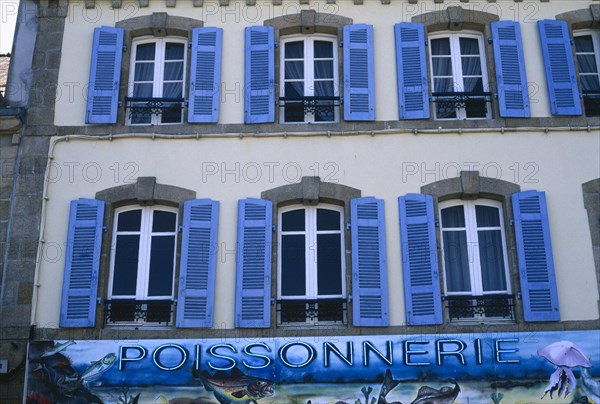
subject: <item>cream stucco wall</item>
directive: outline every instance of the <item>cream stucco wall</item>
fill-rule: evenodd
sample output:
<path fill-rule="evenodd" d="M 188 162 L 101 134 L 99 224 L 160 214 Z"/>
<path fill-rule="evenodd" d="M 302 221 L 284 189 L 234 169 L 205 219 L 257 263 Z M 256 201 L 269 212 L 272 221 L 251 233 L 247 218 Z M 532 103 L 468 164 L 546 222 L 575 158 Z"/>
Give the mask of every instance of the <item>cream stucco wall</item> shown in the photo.
<path fill-rule="evenodd" d="M 158 183 L 193 189 L 199 198 L 210 198 L 221 202 L 219 221 L 219 254 L 216 283 L 215 323 L 221 328 L 233 328 L 237 199 L 260 196 L 261 191 L 299 181 L 301 176 L 319 175 L 323 181 L 334 182 L 360 189 L 363 196 L 375 196 L 385 200 L 390 308 L 392 326 L 405 323 L 398 218 L 397 197 L 410 192 L 418 193 L 422 185 L 443 179 L 456 177 L 459 170 L 479 170 L 481 175 L 518 183 L 522 190 L 536 189 L 547 193 L 548 206 L 559 296 L 561 320 L 598 320 L 598 294 L 587 215 L 583 205 L 581 184 L 598 177 L 600 170 L 600 139 L 598 134 L 583 131 L 543 133 L 522 131 L 515 133 L 412 134 L 404 133 L 353 136 L 273 137 L 174 139 L 126 138 L 112 140 L 97 138 L 63 140 L 55 144 L 48 174 L 46 207 L 43 221 L 45 245 L 38 269 L 37 303 L 34 314 L 34 323 L 42 327 L 56 327 L 58 323 L 65 256 L 60 253 L 66 241 L 69 201 L 80 197 L 93 198 L 97 191 L 135 181 L 138 176 L 155 176 Z"/>
<path fill-rule="evenodd" d="M 94 28 L 103 25 L 114 26 L 117 21 L 164 11 L 173 16 L 185 16 L 204 21 L 205 26 L 223 27 L 222 96 L 219 123 L 243 123 L 243 103 L 244 27 L 254 25 L 263 25 L 264 20 L 285 15 L 296 14 L 301 10 L 310 9 L 323 13 L 341 15 L 353 19 L 354 23 L 365 23 L 374 25 L 374 39 L 376 102 L 376 119 L 380 121 L 398 120 L 395 51 L 393 27 L 395 23 L 406 21 L 419 14 L 441 10 L 451 6 L 460 6 L 467 10 L 475 10 L 497 14 L 500 18 L 519 21 L 522 31 L 525 61 L 529 86 L 532 117 L 545 117 L 550 115 L 542 58 L 536 21 L 545 18 L 553 19 L 558 14 L 568 11 L 588 8 L 592 2 L 587 0 L 554 1 L 550 3 L 538 2 L 516 2 L 512 0 L 458 2 L 450 0 L 440 4 L 429 0 L 411 4 L 405 1 L 393 1 L 387 6 L 375 0 L 365 0 L 364 5 L 354 5 L 352 1 L 338 1 L 334 4 L 329 4 L 324 0 L 311 0 L 309 4 L 301 5 L 296 1 L 285 0 L 281 6 L 274 6 L 271 0 L 256 1 L 256 6 L 246 6 L 245 0 L 231 0 L 229 6 L 221 7 L 218 0 L 205 0 L 202 8 L 194 8 L 191 1 L 179 1 L 175 8 L 166 8 L 166 1 L 152 1 L 151 7 L 139 8 L 136 2 L 124 2 L 123 8 L 112 10 L 110 1 L 97 0 L 95 9 L 85 9 L 82 1 L 71 2 L 65 26 L 55 118 L 55 125 L 75 126 L 84 125 L 85 105 L 93 32 Z"/>

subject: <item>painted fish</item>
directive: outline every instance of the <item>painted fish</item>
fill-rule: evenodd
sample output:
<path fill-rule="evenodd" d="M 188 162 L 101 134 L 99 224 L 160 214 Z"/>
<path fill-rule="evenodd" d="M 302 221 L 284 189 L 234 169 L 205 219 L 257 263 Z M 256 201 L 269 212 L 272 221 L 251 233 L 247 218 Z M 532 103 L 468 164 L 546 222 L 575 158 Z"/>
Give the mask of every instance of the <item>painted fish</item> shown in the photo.
<path fill-rule="evenodd" d="M 64 343 L 56 345 L 52 348 L 44 352 L 41 356 L 43 358 L 51 356 L 58 353 L 62 351 L 71 345 L 76 344 L 76 342 L 72 340 L 71 340 Z"/>
<path fill-rule="evenodd" d="M 428 386 L 423 386 L 418 390 L 417 397 L 413 400 L 411 404 L 452 404 L 456 399 L 458 395 L 461 390 L 458 384 L 453 381 L 454 387 L 445 386 L 440 389 L 435 389 Z"/>
<path fill-rule="evenodd" d="M 97 379 L 105 372 L 115 363 L 116 359 L 116 355 L 113 353 L 109 353 L 101 359 L 97 361 L 92 362 L 88 368 L 80 375 L 80 379 L 85 383 L 88 383 L 92 381 Z"/>
<path fill-rule="evenodd" d="M 192 372 L 193 377 L 199 379 L 203 384 L 206 390 L 212 392 L 217 400 L 222 404 L 257 404 L 256 400 L 265 397 L 273 396 L 272 386 L 273 382 L 268 380 L 245 375 L 239 369 L 234 368 L 230 375 L 222 371 L 218 371 L 212 376 L 205 372 L 198 372 L 194 365 Z"/>
<path fill-rule="evenodd" d="M 380 392 L 378 399 L 377 404 L 401 404 L 400 402 L 396 402 L 388 403 L 386 399 L 387 394 L 392 390 L 399 384 L 399 380 L 394 380 L 392 376 L 391 372 L 388 368 L 385 373 L 384 380 Z"/>
<path fill-rule="evenodd" d="M 582 368 L 581 375 L 581 387 L 584 392 L 587 396 L 589 398 L 593 400 L 597 403 L 600 403 L 600 382 L 592 378 L 589 368 Z"/>

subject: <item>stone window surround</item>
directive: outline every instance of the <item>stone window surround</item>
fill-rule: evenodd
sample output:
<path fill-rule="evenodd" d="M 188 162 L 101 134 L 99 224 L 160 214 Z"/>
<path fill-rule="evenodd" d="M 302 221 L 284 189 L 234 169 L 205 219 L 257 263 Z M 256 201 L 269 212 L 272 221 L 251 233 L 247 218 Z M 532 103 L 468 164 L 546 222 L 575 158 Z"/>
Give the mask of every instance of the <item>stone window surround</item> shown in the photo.
<path fill-rule="evenodd" d="M 289 35 L 300 34 L 306 35 L 315 34 L 323 34 L 335 36 L 338 44 L 342 44 L 344 26 L 353 24 L 353 20 L 349 18 L 336 14 L 320 13 L 313 10 L 302 10 L 300 13 L 273 18 L 264 21 L 263 26 L 272 26 L 274 29 L 274 42 L 279 45 L 281 37 Z M 281 52 L 279 46 L 275 46 L 275 52 L 274 56 L 275 64 L 275 88 L 276 100 L 279 98 L 280 90 L 281 65 L 280 67 Z M 343 50 L 341 46 L 338 46 L 338 91 L 339 96 L 343 98 Z M 275 122 L 281 122 L 280 113 L 280 109 L 277 102 L 275 110 Z M 343 122 L 343 109 L 340 105 L 339 110 L 339 122 Z M 322 125 L 336 125 L 336 123 L 325 123 Z M 286 123 L 282 125 L 290 125 L 290 123 Z"/>
<path fill-rule="evenodd" d="M 425 13 L 412 17 L 411 22 L 416 23 L 422 23 L 425 27 L 425 34 L 426 38 L 432 33 L 447 31 L 452 34 L 457 31 L 468 30 L 480 32 L 483 34 L 483 48 L 488 78 L 488 82 L 489 90 L 492 94 L 491 101 L 491 115 L 492 119 L 499 118 L 499 108 L 497 98 L 493 96 L 497 91 L 496 73 L 493 55 L 493 45 L 486 40 L 492 37 L 490 23 L 501 20 L 498 15 L 470 9 L 464 9 L 458 6 L 451 6 L 443 10 Z M 426 46 L 426 53 L 427 73 L 430 92 L 433 91 L 433 81 L 431 75 L 431 62 L 430 47 Z M 443 122 L 435 119 L 434 106 L 430 102 L 431 112 L 429 121 L 436 122 Z M 490 119 L 477 120 L 472 118 L 472 122 L 485 122 Z M 450 120 L 443 120 L 444 124 Z"/>
<path fill-rule="evenodd" d="M 583 200 L 585 208 L 587 212 L 588 220 L 591 236 L 591 240 L 598 290 L 600 294 L 600 177 L 582 184 Z M 598 302 L 599 312 L 600 310 L 600 298 Z"/>
<path fill-rule="evenodd" d="M 139 205 L 143 206 L 160 205 L 175 207 L 179 209 L 178 218 L 178 228 L 182 222 L 183 203 L 187 200 L 196 199 L 196 192 L 188 189 L 170 185 L 157 184 L 155 177 L 138 177 L 135 183 L 113 187 L 99 191 L 95 195 L 95 199 L 105 201 L 104 227 L 106 230 L 104 234 L 101 247 L 100 266 L 98 278 L 98 297 L 105 298 L 108 294 L 108 284 L 110 269 L 110 261 L 111 243 L 113 236 L 114 213 L 116 208 L 129 205 Z M 181 237 L 177 237 L 174 290 L 178 291 L 178 282 L 181 245 Z M 103 315 L 103 310 L 97 310 L 96 317 L 96 327 L 104 328 Z"/>
<path fill-rule="evenodd" d="M 115 27 L 124 29 L 124 47 L 126 50 L 123 54 L 121 68 L 119 100 L 121 105 L 125 105 L 124 99 L 128 96 L 133 39 L 144 36 L 164 37 L 171 36 L 185 38 L 188 42 L 192 40 L 191 33 L 192 28 L 199 28 L 205 26 L 203 21 L 186 17 L 172 16 L 165 12 L 156 12 L 150 15 L 135 17 L 116 22 Z M 126 109 L 123 107 L 119 107 L 117 121 L 123 123 L 127 121 L 126 116 Z M 188 73 L 187 77 L 189 78 L 191 59 L 191 50 L 186 46 L 187 60 L 185 68 Z M 187 98 L 189 87 L 189 80 L 185 80 L 183 92 L 184 98 Z M 182 123 L 186 123 L 185 115 Z"/>
<path fill-rule="evenodd" d="M 324 182 L 318 177 L 303 177 L 299 183 L 286 185 L 261 192 L 261 198 L 273 202 L 273 237 L 277 237 L 278 221 L 278 212 L 279 208 L 292 205 L 316 206 L 320 203 L 327 203 L 343 207 L 344 218 L 345 260 L 345 274 L 346 296 L 352 296 L 352 284 L 351 237 L 348 225 L 350 221 L 350 200 L 361 197 L 361 191 L 351 187 L 335 183 Z M 275 241 L 272 245 L 272 265 L 271 288 L 273 297 L 277 295 L 277 271 L 278 265 L 277 244 Z M 348 327 L 352 325 L 352 312 L 349 304 L 348 309 Z M 275 306 L 272 306 L 271 318 L 276 318 Z"/>
<path fill-rule="evenodd" d="M 520 295 L 520 280 L 518 268 L 516 240 L 512 220 L 513 216 L 512 201 L 512 194 L 520 191 L 520 185 L 503 180 L 487 177 L 481 177 L 478 171 L 461 171 L 459 177 L 446 179 L 434 182 L 421 187 L 421 193 L 432 195 L 434 202 L 434 212 L 436 223 L 440 222 L 438 202 L 455 199 L 468 200 L 474 200 L 480 198 L 495 200 L 501 202 L 505 233 L 506 247 L 508 260 L 509 278 L 512 294 L 518 297 Z M 438 256 L 438 268 L 440 276 L 440 286 L 443 294 L 444 275 L 442 258 L 440 226 L 436 226 L 436 245 Z M 523 323 L 523 314 L 522 301 L 518 298 L 515 301 L 515 319 L 517 323 Z M 443 314 L 445 325 L 449 322 L 447 311 L 444 306 Z"/>

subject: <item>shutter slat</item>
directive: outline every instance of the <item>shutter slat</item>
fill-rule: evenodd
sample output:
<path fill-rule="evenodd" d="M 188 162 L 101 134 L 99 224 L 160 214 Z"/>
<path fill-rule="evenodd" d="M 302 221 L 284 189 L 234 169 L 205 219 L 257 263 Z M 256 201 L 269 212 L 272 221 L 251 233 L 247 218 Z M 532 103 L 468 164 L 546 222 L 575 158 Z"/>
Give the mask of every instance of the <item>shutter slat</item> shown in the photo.
<path fill-rule="evenodd" d="M 238 233 L 236 263 L 236 289 L 235 328 L 270 328 L 271 270 L 272 202 L 265 200 L 249 198 L 238 202 Z"/>
<path fill-rule="evenodd" d="M 86 112 L 86 123 L 91 124 L 103 124 L 116 123 L 117 115 L 123 43 L 123 32 L 122 28 L 104 27 L 95 28 L 94 32 Z"/>
<path fill-rule="evenodd" d="M 429 325 L 442 323 L 442 310 L 437 251 L 436 247 L 435 222 L 433 207 L 433 199 L 430 195 L 420 194 L 408 194 L 399 198 L 399 207 L 403 274 L 404 280 L 404 290 L 406 314 L 406 321 L 408 325 Z"/>
<path fill-rule="evenodd" d="M 343 69 L 344 73 L 344 120 L 369 121 L 375 120 L 374 72 L 373 37 L 373 26 L 364 24 L 344 25 L 343 41 L 344 45 L 343 49 L 344 59 Z"/>
<path fill-rule="evenodd" d="M 194 28 L 192 31 L 192 43 L 190 77 L 189 92 L 190 90 L 188 113 L 188 122 L 204 122 L 217 123 L 219 118 L 221 77 L 222 43 L 222 28 L 207 27 L 205 28 Z"/>
<path fill-rule="evenodd" d="M 80 199 L 71 202 L 70 207 L 69 224 L 61 304 L 60 321 L 60 327 L 93 327 L 95 323 L 96 304 L 102 235 L 104 208 L 104 202 L 96 200 Z"/>
<path fill-rule="evenodd" d="M 181 259 L 176 326 L 180 328 L 212 328 L 217 254 L 217 241 L 219 202 L 208 199 L 189 200 L 184 203 Z"/>
<path fill-rule="evenodd" d="M 356 198 L 351 201 L 351 224 L 352 258 L 353 326 L 389 326 L 389 320 L 386 241 L 385 232 L 384 201 L 372 197 Z"/>
<path fill-rule="evenodd" d="M 244 93 L 245 123 L 249 124 L 254 123 L 270 123 L 275 121 L 274 66 L 274 28 L 269 26 L 254 26 L 245 28 L 245 82 Z"/>
<path fill-rule="evenodd" d="M 574 62 L 568 27 L 566 21 L 550 20 L 538 20 L 538 28 L 540 37 L 546 77 L 550 100 L 551 113 L 554 115 L 581 115 L 582 111 Z"/>
<path fill-rule="evenodd" d="M 498 90 L 498 96 L 500 115 L 502 117 L 530 117 L 530 108 L 525 67 L 520 27 L 519 22 L 509 21 L 499 21 L 491 23 L 496 75 Z"/>
<path fill-rule="evenodd" d="M 423 24 L 402 22 L 395 25 L 396 60 L 398 93 L 399 113 L 400 119 L 427 119 L 430 117 L 429 102 L 429 95 L 425 49 L 425 43 L 424 28 Z"/>
<path fill-rule="evenodd" d="M 513 194 L 512 198 L 515 223 L 515 232 L 517 244 L 518 262 L 521 285 L 521 291 L 523 298 L 524 316 L 526 321 L 559 321 L 560 317 L 552 251 L 545 193 L 536 191 L 528 191 Z"/>

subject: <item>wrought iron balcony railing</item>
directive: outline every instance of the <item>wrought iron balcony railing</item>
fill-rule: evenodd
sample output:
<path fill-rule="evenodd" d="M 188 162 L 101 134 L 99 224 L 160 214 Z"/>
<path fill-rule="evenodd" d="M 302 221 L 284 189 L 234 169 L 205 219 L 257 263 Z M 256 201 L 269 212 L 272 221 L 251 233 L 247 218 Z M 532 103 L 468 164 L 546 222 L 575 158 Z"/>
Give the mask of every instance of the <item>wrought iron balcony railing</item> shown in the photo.
<path fill-rule="evenodd" d="M 597 90 L 593 91 L 585 91 L 585 89 L 582 93 L 584 104 L 586 116 L 591 117 L 596 116 L 600 116 L 600 91 Z"/>
<path fill-rule="evenodd" d="M 179 114 L 180 116 L 184 106 L 184 98 L 157 98 L 151 97 L 147 98 L 143 97 L 125 97 L 125 107 L 128 112 L 129 119 L 133 119 L 143 117 L 149 117 L 152 115 L 158 115 Z"/>
<path fill-rule="evenodd" d="M 478 320 L 483 319 L 489 320 L 490 319 L 515 320 L 514 310 L 515 304 L 515 296 L 506 294 L 498 294 L 494 295 L 474 296 L 445 296 L 444 298 L 450 321 Z"/>
<path fill-rule="evenodd" d="M 172 324 L 173 320 L 173 315 L 174 300 L 146 300 L 124 299 L 112 299 L 104 301 L 104 317 L 106 325 L 121 325 L 125 324 L 138 325 L 153 325 L 168 326 Z"/>
<path fill-rule="evenodd" d="M 316 121 L 329 122 L 334 121 L 336 109 L 341 105 L 341 98 L 337 96 L 307 96 L 303 97 L 279 97 L 279 105 L 284 111 L 286 122 L 303 122 L 306 114 L 310 113 L 315 115 Z"/>
<path fill-rule="evenodd" d="M 431 92 L 431 100 L 436 106 L 438 113 L 454 111 L 457 109 L 466 109 L 468 117 L 486 117 L 491 108 L 490 108 L 492 93 L 490 92 Z"/>
<path fill-rule="evenodd" d="M 297 300 L 277 300 L 278 325 L 296 325 L 310 323 L 347 325 L 347 302 L 345 298 L 335 298 L 333 299 Z"/>

